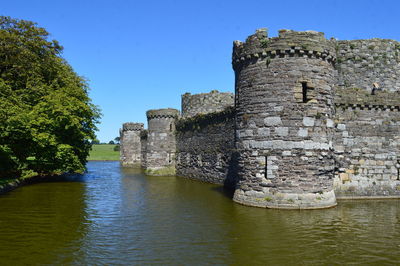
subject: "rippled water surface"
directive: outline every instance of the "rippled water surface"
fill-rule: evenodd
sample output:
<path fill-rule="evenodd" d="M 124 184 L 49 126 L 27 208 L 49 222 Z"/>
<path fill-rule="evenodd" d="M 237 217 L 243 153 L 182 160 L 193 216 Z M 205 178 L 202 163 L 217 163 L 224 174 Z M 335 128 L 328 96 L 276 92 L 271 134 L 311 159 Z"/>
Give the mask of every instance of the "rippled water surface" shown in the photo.
<path fill-rule="evenodd" d="M 79 265 L 103 265 L 168 264 L 172 265 L 195 264 L 266 265 L 347 265 L 351 264 L 390 265 L 400 264 L 400 200 L 372 201 L 341 201 L 336 209 L 297 211 L 260 209 L 242 206 L 232 202 L 228 193 L 217 186 L 175 177 L 145 177 L 138 169 L 121 169 L 118 162 L 89 162 L 87 175 L 56 182 L 41 183 L 19 188 L 0 197 L 0 265 L 48 264 Z"/>

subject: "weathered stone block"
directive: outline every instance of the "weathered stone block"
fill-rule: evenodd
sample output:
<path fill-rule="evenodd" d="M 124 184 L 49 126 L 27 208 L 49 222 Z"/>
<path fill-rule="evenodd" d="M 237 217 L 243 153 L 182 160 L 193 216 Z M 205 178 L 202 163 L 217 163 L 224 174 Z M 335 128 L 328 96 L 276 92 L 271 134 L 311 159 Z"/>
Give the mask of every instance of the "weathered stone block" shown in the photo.
<path fill-rule="evenodd" d="M 288 136 L 289 130 L 289 128 L 287 127 L 276 127 L 275 130 L 276 134 L 280 136 Z"/>
<path fill-rule="evenodd" d="M 314 126 L 315 122 L 315 118 L 309 117 L 304 117 L 303 120 L 303 125 L 307 127 L 311 127 Z"/>
<path fill-rule="evenodd" d="M 307 137 L 308 135 L 308 129 L 306 128 L 299 128 L 297 135 L 300 137 Z"/>
<path fill-rule="evenodd" d="M 275 126 L 282 125 L 282 122 L 280 117 L 268 117 L 264 119 L 264 124 L 267 126 Z"/>

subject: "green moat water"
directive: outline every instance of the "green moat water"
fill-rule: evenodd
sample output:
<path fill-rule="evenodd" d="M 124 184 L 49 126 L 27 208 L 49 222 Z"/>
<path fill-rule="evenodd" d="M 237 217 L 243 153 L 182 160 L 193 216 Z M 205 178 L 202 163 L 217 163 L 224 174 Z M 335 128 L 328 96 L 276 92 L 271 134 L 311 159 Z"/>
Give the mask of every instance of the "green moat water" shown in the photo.
<path fill-rule="evenodd" d="M 274 265 L 345 265 L 354 264 L 391 265 L 400 263 L 400 200 L 370 201 L 340 201 L 336 208 L 321 210 L 298 211 L 272 210 L 247 207 L 235 204 L 219 186 L 173 177 L 146 177 L 137 170 L 120 168 L 119 162 L 89 162 L 87 175 L 56 182 L 41 183 L 19 188 L 0 197 L 0 265 L 48 264 L 79 265 L 108 265 L 165 264 L 176 265 L 195 264 Z"/>

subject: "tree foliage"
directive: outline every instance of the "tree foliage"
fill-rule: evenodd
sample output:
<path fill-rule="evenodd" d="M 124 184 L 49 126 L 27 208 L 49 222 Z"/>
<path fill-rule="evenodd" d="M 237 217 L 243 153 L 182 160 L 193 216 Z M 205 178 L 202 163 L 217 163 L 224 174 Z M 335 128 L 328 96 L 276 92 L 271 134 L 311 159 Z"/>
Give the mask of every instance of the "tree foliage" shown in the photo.
<path fill-rule="evenodd" d="M 11 175 L 37 174 L 41 175 L 56 174 L 67 172 L 84 172 L 86 159 L 91 147 L 90 140 L 95 139 L 94 133 L 100 114 L 98 108 L 92 104 L 88 94 L 88 85 L 86 81 L 75 73 L 71 67 L 61 56 L 63 49 L 56 40 L 48 41 L 49 33 L 43 28 L 39 27 L 33 22 L 1 16 L 0 21 L 0 176 Z"/>

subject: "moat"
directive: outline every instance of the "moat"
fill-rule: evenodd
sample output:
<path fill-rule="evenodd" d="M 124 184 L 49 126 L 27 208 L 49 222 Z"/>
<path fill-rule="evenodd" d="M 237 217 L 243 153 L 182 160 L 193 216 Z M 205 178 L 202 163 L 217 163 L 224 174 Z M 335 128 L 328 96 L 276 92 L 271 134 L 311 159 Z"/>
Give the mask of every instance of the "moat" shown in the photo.
<path fill-rule="evenodd" d="M 81 265 L 165 264 L 174 265 L 190 264 L 271 265 L 327 265 L 362 264 L 393 265 L 398 263 L 400 255 L 400 200 L 387 200 L 341 201 L 337 207 L 323 210 L 276 210 L 246 207 L 233 202 L 230 195 L 219 186 L 176 177 L 147 177 L 138 170 L 120 167 L 119 162 L 88 162 L 88 174 L 55 182 L 40 183 L 19 188 L 0 197 L 0 254 L 2 265 L 46 264 Z"/>

